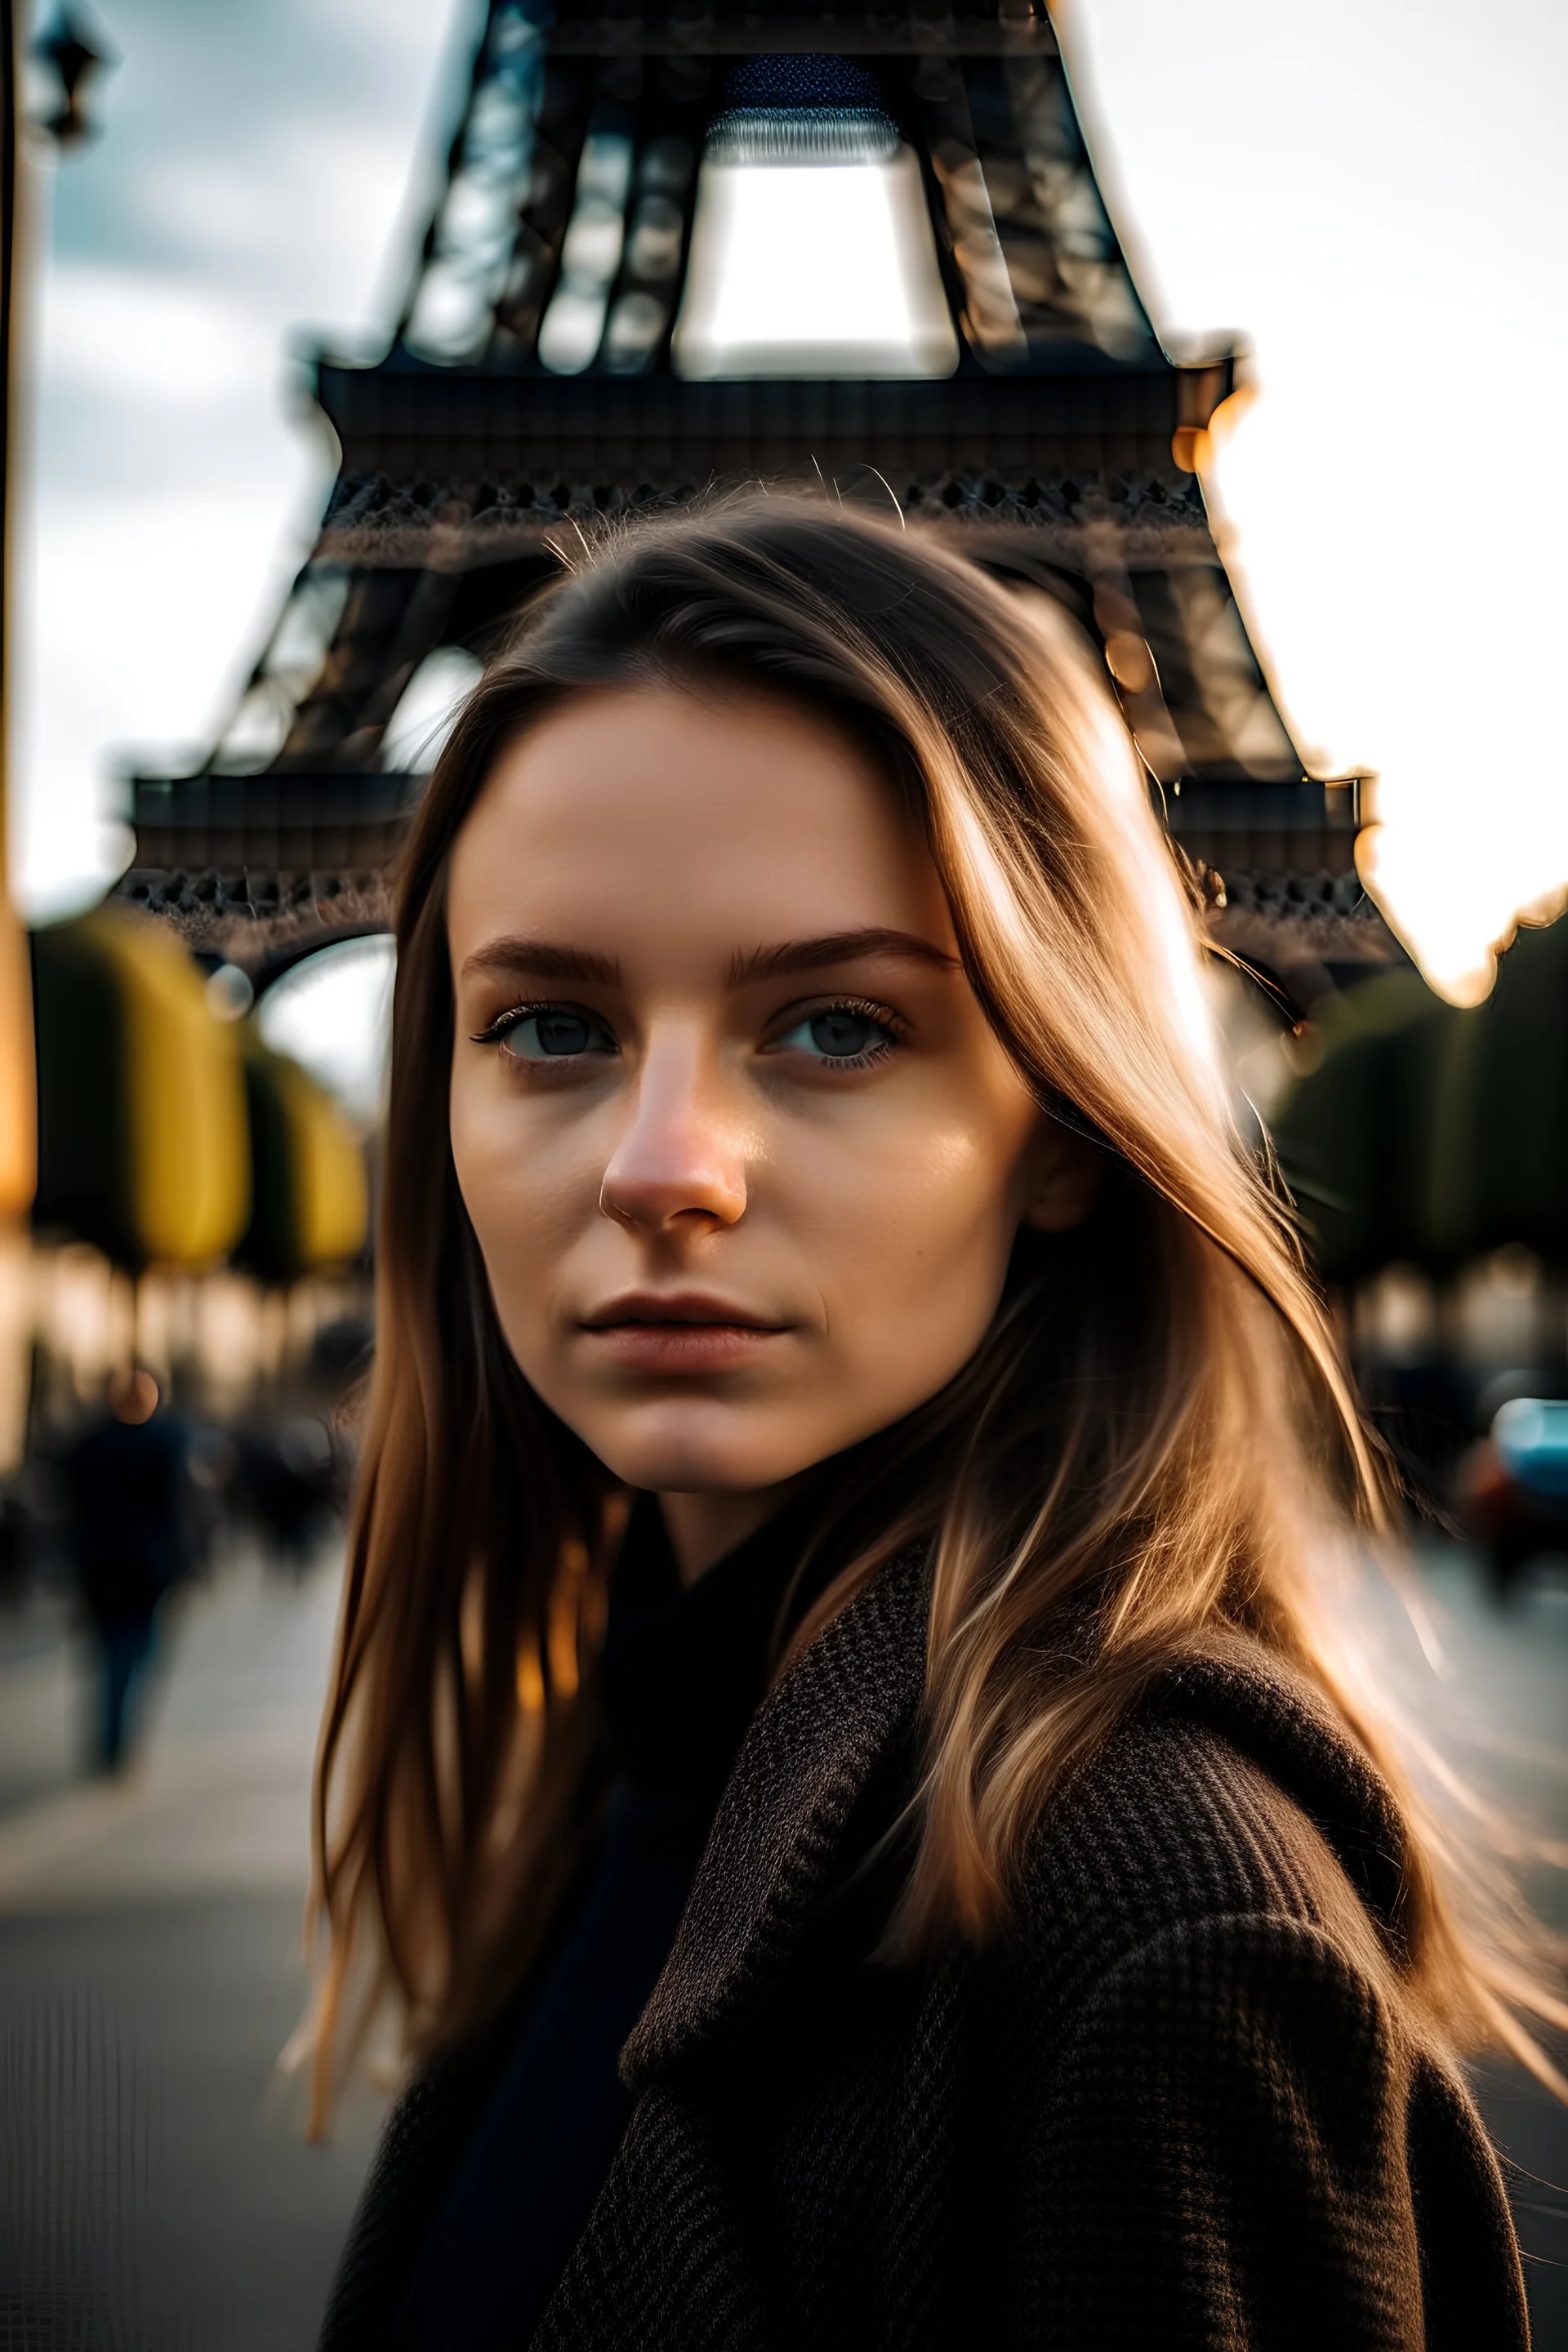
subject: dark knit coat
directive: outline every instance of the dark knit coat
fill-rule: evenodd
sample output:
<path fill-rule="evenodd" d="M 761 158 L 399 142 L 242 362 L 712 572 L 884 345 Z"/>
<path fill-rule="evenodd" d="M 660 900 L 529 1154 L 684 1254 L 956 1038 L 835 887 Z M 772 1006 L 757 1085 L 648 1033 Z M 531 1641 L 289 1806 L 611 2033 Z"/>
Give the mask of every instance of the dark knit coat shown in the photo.
<path fill-rule="evenodd" d="M 889 2352 L 978 2346 L 1083 2352 L 1515 2352 L 1529 2342 L 1519 2258 L 1498 2167 L 1468 2093 L 1400 1995 L 1401 1829 L 1384 1790 L 1321 1699 L 1276 1667 L 1202 1661 L 1179 1667 L 1045 1808 L 1006 1932 L 927 1969 L 893 1970 L 868 1959 L 872 1924 L 851 1868 L 908 1788 L 924 1662 L 925 1578 L 912 1559 L 885 1570 L 783 1675 L 755 1717 L 725 1792 L 668 1965 L 622 2058 L 637 2101 L 619 2154 L 532 2344 L 609 2352 Z M 403 2288 L 494 2069 L 480 2049 L 425 2070 L 395 2109 L 332 2291 L 321 2352 L 388 2352 Z"/>

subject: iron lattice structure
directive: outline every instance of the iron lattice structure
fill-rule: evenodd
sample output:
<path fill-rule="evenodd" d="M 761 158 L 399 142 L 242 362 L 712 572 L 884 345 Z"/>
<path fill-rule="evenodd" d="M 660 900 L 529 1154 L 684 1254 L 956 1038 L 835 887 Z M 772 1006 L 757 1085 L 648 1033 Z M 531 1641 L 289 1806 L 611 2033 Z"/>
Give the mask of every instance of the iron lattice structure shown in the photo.
<path fill-rule="evenodd" d="M 1311 782 L 1273 698 L 1215 545 L 1194 467 L 1198 438 L 1236 383 L 1232 354 L 1178 363 L 1152 331 L 1100 194 L 1043 0 L 920 0 L 777 10 L 731 0 L 491 0 L 445 183 L 390 350 L 376 365 L 318 362 L 315 394 L 341 445 L 341 469 L 319 536 L 226 734 L 196 775 L 134 780 L 135 860 L 120 893 L 174 918 L 195 942 L 261 965 L 334 926 L 373 927 L 385 920 L 384 873 L 422 779 L 388 762 L 387 726 L 420 666 L 445 646 L 483 653 L 556 559 L 553 545 L 589 519 L 683 502 L 730 480 L 805 477 L 946 523 L 988 568 L 1060 595 L 1100 646 L 1177 842 L 1225 881 L 1222 923 L 1240 948 L 1284 971 L 1325 958 L 1381 959 L 1389 946 L 1353 877 L 1356 787 Z M 708 162 L 775 160 L 898 159 L 917 179 L 949 323 L 947 373 L 724 376 L 681 349 L 700 182 Z"/>

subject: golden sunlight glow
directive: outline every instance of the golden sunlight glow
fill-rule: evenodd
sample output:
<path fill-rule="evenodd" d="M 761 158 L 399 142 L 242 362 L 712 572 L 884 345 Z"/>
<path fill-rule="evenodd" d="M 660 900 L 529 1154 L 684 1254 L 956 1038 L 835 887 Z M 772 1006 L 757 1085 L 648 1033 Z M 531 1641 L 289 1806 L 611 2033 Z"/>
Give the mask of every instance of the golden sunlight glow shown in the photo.
<path fill-rule="evenodd" d="M 1568 184 L 1559 165 L 1562 10 L 1510 0 L 1480 14 L 1455 0 L 1322 0 L 1310 11 L 1258 8 L 1254 0 L 1052 0 L 1100 181 L 1164 339 L 1192 354 L 1245 338 L 1257 399 L 1235 433 L 1230 405 L 1188 453 L 1222 521 L 1222 548 L 1291 727 L 1314 774 L 1374 770 L 1377 832 L 1363 844 L 1363 876 L 1432 983 L 1467 1002 L 1489 987 L 1495 945 L 1568 880 L 1568 806 L 1554 730 L 1554 674 L 1568 631 L 1568 580 L 1557 551 L 1541 455 L 1555 446 L 1568 342 Z"/>
<path fill-rule="evenodd" d="M 1511 596 L 1542 569 L 1540 551 L 1519 549 L 1515 565 L 1489 585 L 1452 561 L 1427 512 L 1346 508 L 1342 539 L 1327 545 L 1300 519 L 1295 400 L 1265 391 L 1241 433 L 1205 450 L 1201 476 L 1225 558 L 1313 772 L 1332 775 L 1364 761 L 1377 771 L 1355 856 L 1363 882 L 1435 990 L 1458 1005 L 1482 1002 L 1494 983 L 1496 958 L 1520 923 L 1550 920 L 1562 908 L 1568 877 L 1568 803 L 1534 688 L 1521 667 Z M 1365 469 L 1355 418 L 1343 418 L 1313 470 L 1327 479 Z"/>
<path fill-rule="evenodd" d="M 36 1181 L 36 1112 L 32 1005 L 26 943 L 0 873 L 0 1222 L 23 1217 L 32 1202 Z"/>
<path fill-rule="evenodd" d="M 543 1710 L 545 1694 L 542 1672 L 537 1647 L 530 1639 L 519 1648 L 516 1664 L 516 1689 L 519 1705 L 525 1714 L 537 1715 Z"/>

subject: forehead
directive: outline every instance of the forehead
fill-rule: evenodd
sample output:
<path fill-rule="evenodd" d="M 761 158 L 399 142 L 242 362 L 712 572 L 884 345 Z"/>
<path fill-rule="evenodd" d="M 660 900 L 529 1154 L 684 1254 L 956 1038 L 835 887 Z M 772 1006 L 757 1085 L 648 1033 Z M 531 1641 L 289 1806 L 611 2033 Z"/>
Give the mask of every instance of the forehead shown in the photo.
<path fill-rule="evenodd" d="M 947 947 L 952 937 L 942 889 L 925 845 L 889 784 L 845 734 L 782 699 L 709 697 L 663 688 L 597 692 L 574 699 L 520 737 L 500 757 L 454 846 L 448 883 L 448 929 L 455 963 L 488 937 L 510 932 L 595 950 L 622 961 L 702 961 L 786 939 L 877 926 L 914 931 Z"/>

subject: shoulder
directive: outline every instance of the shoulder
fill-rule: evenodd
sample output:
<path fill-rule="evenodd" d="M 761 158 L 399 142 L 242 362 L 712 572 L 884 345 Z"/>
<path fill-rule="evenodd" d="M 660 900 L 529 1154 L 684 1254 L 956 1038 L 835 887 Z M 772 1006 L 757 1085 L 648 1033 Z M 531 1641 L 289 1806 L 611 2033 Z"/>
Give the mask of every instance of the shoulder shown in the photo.
<path fill-rule="evenodd" d="M 1050 2231 L 1030 2237 L 1030 2280 L 1039 2340 L 1127 2346 L 1155 2340 L 1365 2347 L 1423 2340 L 1429 2295 L 1454 2345 L 1529 2343 L 1518 2257 L 1498 2165 L 1464 2086 L 1405 1990 L 1398 1906 L 1404 1834 L 1398 1809 L 1363 1748 L 1320 1693 L 1266 1659 L 1194 1660 L 1171 1672 L 1041 1811 L 1000 1962 L 1004 1991 L 979 2010 L 981 2063 L 993 2063 L 989 2112 L 1016 2154 L 1026 2210 L 1050 2215 Z"/>
<path fill-rule="evenodd" d="M 1402 1956 L 1398 1906 L 1407 1832 L 1391 1794 L 1351 1732 L 1319 1692 L 1275 1662 L 1250 1655 L 1191 1659 L 1173 1668 L 1041 1809 L 1017 1887 L 1014 1935 L 1034 1974 L 1045 1968 L 1069 2005 L 1152 1947 L 1252 1945 L 1258 1965 L 1272 1952 L 1282 1968 L 1341 1962 L 1369 1981 L 1392 1982 Z"/>
<path fill-rule="evenodd" d="M 1503 2182 L 1479 2115 L 1441 2051 L 1415 2025 L 1394 1977 L 1342 1924 L 1310 1924 L 1288 1898 L 1267 1911 L 1211 1911 L 1148 1937 L 1083 1988 L 1074 2008 L 1014 2053 L 1005 2105 L 1028 2200 L 1052 2224 L 1035 2254 L 1040 2339 L 1128 2346 L 1150 2341 L 1373 2347 L 1428 2341 L 1427 2312 L 1443 2313 L 1445 2345 L 1528 2346 L 1521 2273 Z"/>

